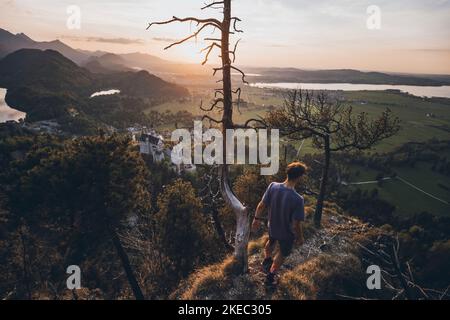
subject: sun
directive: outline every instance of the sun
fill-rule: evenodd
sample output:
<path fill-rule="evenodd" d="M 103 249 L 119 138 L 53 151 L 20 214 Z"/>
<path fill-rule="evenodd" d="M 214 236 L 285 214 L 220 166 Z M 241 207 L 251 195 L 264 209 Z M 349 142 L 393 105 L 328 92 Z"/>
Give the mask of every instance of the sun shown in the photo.
<path fill-rule="evenodd" d="M 186 43 L 182 46 L 177 47 L 177 55 L 181 61 L 189 63 L 200 63 L 205 59 L 206 52 L 202 52 L 202 48 L 203 49 L 208 46 L 208 42 L 198 40 L 198 41 L 193 40 L 188 43 Z M 216 51 L 210 55 L 208 62 L 209 64 L 213 64 L 218 62 L 220 53 L 217 48 Z"/>

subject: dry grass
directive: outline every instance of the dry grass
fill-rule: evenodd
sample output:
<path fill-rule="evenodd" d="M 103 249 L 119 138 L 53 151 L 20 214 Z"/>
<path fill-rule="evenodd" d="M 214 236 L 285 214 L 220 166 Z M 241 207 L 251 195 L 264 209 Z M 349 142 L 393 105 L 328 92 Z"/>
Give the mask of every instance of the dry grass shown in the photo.
<path fill-rule="evenodd" d="M 263 236 L 250 242 L 248 247 L 249 257 L 249 273 L 242 275 L 236 275 L 240 268 L 231 256 L 221 263 L 206 267 L 192 274 L 187 280 L 183 281 L 172 295 L 172 299 L 200 300 L 207 299 L 227 300 L 252 299 L 293 299 L 297 300 L 310 299 L 338 299 L 339 295 L 360 296 L 365 288 L 366 276 L 361 264 L 360 250 L 356 243 L 364 243 L 377 237 L 381 230 L 371 228 L 354 218 L 345 216 L 340 208 L 331 203 L 326 203 L 321 229 L 315 229 L 312 217 L 314 212 L 313 207 L 305 207 L 306 219 L 304 224 L 305 242 L 303 246 L 295 248 L 280 272 L 279 285 L 275 291 L 268 290 L 264 285 L 265 276 L 262 272 L 260 267 L 263 256 L 263 249 L 268 236 Z"/>
<path fill-rule="evenodd" d="M 269 238 L 269 236 L 267 235 L 265 235 L 261 237 L 260 238 L 249 242 L 248 249 L 248 253 L 249 255 L 253 255 L 264 249 L 266 243 Z"/>
<path fill-rule="evenodd" d="M 205 267 L 195 272 L 186 280 L 182 281 L 178 289 L 171 295 L 170 299 L 195 300 L 199 297 L 210 297 L 210 299 L 220 299 L 220 293 L 225 291 L 230 288 L 227 278 L 231 273 L 235 264 L 235 259 L 231 256 L 226 259 L 221 263 Z"/>
<path fill-rule="evenodd" d="M 338 298 L 337 294 L 347 294 L 359 296 L 361 284 L 365 283 L 364 273 L 359 258 L 352 254 L 341 256 L 327 254 L 323 254 L 307 261 L 294 269 L 285 273 L 281 276 L 277 290 L 272 299 L 301 300 L 332 299 Z"/>

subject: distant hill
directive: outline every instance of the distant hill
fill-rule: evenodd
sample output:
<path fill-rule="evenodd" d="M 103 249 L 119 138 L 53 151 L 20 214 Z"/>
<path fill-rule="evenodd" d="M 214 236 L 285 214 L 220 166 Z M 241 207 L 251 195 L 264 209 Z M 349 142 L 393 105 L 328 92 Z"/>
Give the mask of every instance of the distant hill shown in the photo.
<path fill-rule="evenodd" d="M 188 91 L 180 86 L 169 83 L 145 71 L 134 72 L 128 71 L 105 75 L 95 75 L 86 69 L 79 66 L 56 51 L 50 50 L 43 51 L 34 49 L 21 49 L 0 60 L 0 86 L 8 88 L 32 86 L 41 90 L 55 93 L 62 91 L 88 95 L 99 90 L 112 88 L 121 90 L 123 94 L 145 98 L 178 97 L 187 95 Z M 112 64 L 122 61 L 119 56 L 109 54 L 101 57 L 97 61 Z"/>
<path fill-rule="evenodd" d="M 22 49 L 30 49 L 53 50 L 57 51 L 67 58 L 95 73 L 104 73 L 130 71 L 139 69 L 144 70 L 161 75 L 177 73 L 177 74 L 198 75 L 210 75 L 210 69 L 201 66 L 197 64 L 186 64 L 165 60 L 150 54 L 140 53 L 114 54 L 103 51 L 76 50 L 58 40 L 47 42 L 39 42 L 32 39 L 23 33 L 15 34 L 0 28 L 0 59 L 13 52 Z"/>
<path fill-rule="evenodd" d="M 92 85 L 95 81 L 90 72 L 78 66 L 58 52 L 50 50 L 43 51 L 35 49 L 20 49 L 0 60 L 0 86 L 8 89 L 6 99 L 8 105 L 27 114 L 27 119 L 33 121 L 52 119 L 63 117 L 67 114 L 69 106 L 82 104 L 83 98 L 89 95 Z"/>
<path fill-rule="evenodd" d="M 101 74 L 117 72 L 126 72 L 134 70 L 126 66 L 126 62 L 121 56 L 109 53 L 99 56 L 94 56 L 89 59 L 83 66 L 91 72 L 94 73 L 101 73 Z"/>
<path fill-rule="evenodd" d="M 130 53 L 128 54 L 123 54 L 119 55 L 125 60 L 125 65 L 129 67 L 134 69 L 138 68 L 149 71 L 151 73 L 166 77 L 171 74 L 186 75 L 197 75 L 211 77 L 211 69 L 207 66 L 203 66 L 199 64 L 201 63 L 195 64 L 181 63 L 162 59 L 153 55 L 141 53 Z M 201 59 L 200 55 L 198 59 Z"/>
<path fill-rule="evenodd" d="M 49 50 L 53 50 L 57 51 L 63 55 L 67 58 L 73 61 L 78 64 L 85 62 L 89 57 L 89 55 L 74 49 L 69 46 L 58 40 L 47 42 L 38 42 L 33 40 L 26 35 L 22 33 L 15 35 L 3 29 L 0 29 L 0 59 L 8 54 L 21 49 L 32 49 Z"/>
<path fill-rule="evenodd" d="M 167 60 L 162 59 L 153 55 L 140 53 L 136 52 L 137 53 L 121 54 L 120 57 L 124 60 L 125 64 L 131 67 L 137 67 L 148 70 L 156 69 L 157 70 L 162 68 L 173 63 Z"/>
<path fill-rule="evenodd" d="M 44 51 L 33 49 L 21 49 L 0 60 L 0 86 L 7 88 L 15 87 L 19 86 L 24 87 L 28 86 L 38 88 L 50 92 L 66 91 L 73 92 L 82 92 L 87 90 L 94 80 L 90 72 L 78 66 L 73 62 L 65 57 L 57 51 L 49 50 Z"/>
<path fill-rule="evenodd" d="M 30 45 L 34 43 L 35 42 L 23 34 L 19 34 L 15 35 L 3 29 L 0 29 L 0 43 L 2 48 L 2 52 L 6 53 L 12 52 Z"/>
<path fill-rule="evenodd" d="M 105 77 L 103 87 L 119 88 L 123 94 L 130 96 L 143 98 L 150 97 L 181 97 L 189 95 L 187 89 L 177 85 L 171 84 L 146 71 L 141 71 L 137 72 L 128 72 L 115 74 L 110 77 Z"/>
<path fill-rule="evenodd" d="M 257 77 L 248 77 L 252 80 L 260 82 L 284 82 L 293 83 L 297 82 L 310 83 L 341 83 L 364 84 L 406 85 L 429 86 L 438 86 L 450 84 L 450 76 L 444 76 L 409 75 L 403 74 L 392 74 L 377 72 L 364 72 L 356 70 L 347 69 L 329 70 L 305 70 L 293 68 L 246 68 L 245 71 L 260 75 Z"/>
<path fill-rule="evenodd" d="M 109 108 L 101 108 L 106 113 L 114 113 L 116 108 L 122 111 L 121 118 L 127 109 L 131 110 L 136 106 L 121 103 L 121 100 L 131 98 L 155 103 L 187 96 L 189 92 L 185 88 L 165 81 L 145 71 L 135 72 L 119 72 L 107 74 L 94 74 L 86 69 L 79 66 L 59 53 L 52 50 L 21 49 L 0 60 L 0 86 L 8 89 L 6 100 L 11 107 L 27 113 L 27 119 L 32 121 L 66 117 L 70 110 L 84 111 L 88 115 L 100 104 L 108 104 Z M 91 94 L 98 91 L 116 89 L 122 91 L 118 97 L 112 97 L 113 101 L 98 99 L 90 99 Z M 122 58 L 111 55 L 103 58 L 110 63 Z M 144 102 L 134 101 L 133 104 L 144 106 Z"/>

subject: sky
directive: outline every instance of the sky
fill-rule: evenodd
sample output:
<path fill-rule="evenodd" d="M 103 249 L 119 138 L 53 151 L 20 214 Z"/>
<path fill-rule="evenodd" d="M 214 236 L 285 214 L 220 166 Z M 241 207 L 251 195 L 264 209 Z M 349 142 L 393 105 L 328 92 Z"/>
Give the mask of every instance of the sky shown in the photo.
<path fill-rule="evenodd" d="M 233 14 L 243 19 L 239 26 L 245 33 L 233 36 L 235 41 L 242 38 L 238 51 L 237 64 L 245 66 L 280 67 L 293 67 L 309 69 L 340 69 L 347 68 L 377 71 L 436 74 L 450 74 L 450 0 L 243 0 L 233 0 Z M 146 31 L 148 22 L 163 20 L 176 16 L 219 17 L 216 10 L 199 10 L 207 0 L 11 0 L 0 0 L 0 27 L 15 33 L 23 32 L 35 40 L 44 41 L 59 39 L 73 47 L 91 50 L 102 50 L 120 53 L 139 51 L 156 55 L 165 59 L 183 62 L 202 62 L 202 56 L 199 52 L 205 45 L 202 38 L 164 52 L 163 48 L 173 40 L 183 38 L 196 30 L 195 26 L 188 23 L 153 27 Z M 66 24 L 69 17 L 67 10 L 70 5 L 78 6 L 81 14 L 80 29 L 69 29 Z M 379 28 L 368 28 L 367 20 L 379 22 Z M 375 5 L 379 10 L 379 20 L 369 9 Z M 211 36 L 213 29 L 204 32 L 205 37 Z"/>

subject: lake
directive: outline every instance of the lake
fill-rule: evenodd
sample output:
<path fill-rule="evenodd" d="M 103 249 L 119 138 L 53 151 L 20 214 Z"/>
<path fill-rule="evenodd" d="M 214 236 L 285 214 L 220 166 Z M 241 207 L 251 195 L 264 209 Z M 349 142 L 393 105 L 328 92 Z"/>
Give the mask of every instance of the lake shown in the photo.
<path fill-rule="evenodd" d="M 7 89 L 1 88 L 0 89 L 0 123 L 2 123 L 13 120 L 17 122 L 20 118 L 25 119 L 26 115 L 26 113 L 10 108 L 7 104 L 5 100 Z"/>
<path fill-rule="evenodd" d="M 297 89 L 316 90 L 347 91 L 374 91 L 397 90 L 417 96 L 422 97 L 439 97 L 450 98 L 450 86 L 440 86 L 436 87 L 432 86 L 419 86 L 397 85 L 383 85 L 361 84 L 337 83 L 252 83 L 251 86 L 261 88 Z"/>
<path fill-rule="evenodd" d="M 91 95 L 90 98 L 93 98 L 99 96 L 112 95 L 119 94 L 120 92 L 120 90 L 114 89 L 110 89 L 112 90 L 108 90 L 96 92 Z"/>

